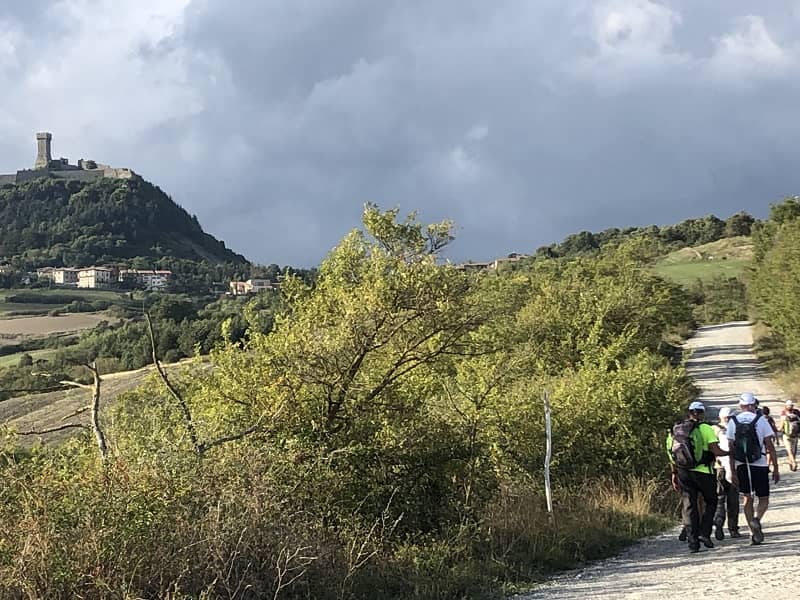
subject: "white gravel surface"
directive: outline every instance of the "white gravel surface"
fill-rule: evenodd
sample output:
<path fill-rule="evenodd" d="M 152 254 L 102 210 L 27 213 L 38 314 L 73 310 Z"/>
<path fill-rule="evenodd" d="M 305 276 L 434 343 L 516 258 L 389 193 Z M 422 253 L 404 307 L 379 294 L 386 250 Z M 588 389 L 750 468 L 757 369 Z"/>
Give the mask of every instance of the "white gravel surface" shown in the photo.
<path fill-rule="evenodd" d="M 800 472 L 789 473 L 783 449 L 779 448 L 782 481 L 772 487 L 770 507 L 763 520 L 765 540 L 761 546 L 751 546 L 744 516 L 739 514 L 743 537 L 735 540 L 726 538 L 713 549 L 702 548 L 700 554 L 689 554 L 686 544 L 676 540 L 679 528 L 633 545 L 615 558 L 594 563 L 584 569 L 568 572 L 530 593 L 514 596 L 519 600 L 588 598 L 659 599 L 677 595 L 694 597 L 763 599 L 800 598 Z M 709 418 L 723 405 L 735 406 L 740 392 L 751 391 L 770 406 L 775 416 L 780 413 L 782 395 L 757 362 L 752 352 L 752 330 L 749 323 L 738 322 L 701 328 L 686 346 L 694 352 L 687 367 L 702 391 L 701 399 L 709 408 Z"/>

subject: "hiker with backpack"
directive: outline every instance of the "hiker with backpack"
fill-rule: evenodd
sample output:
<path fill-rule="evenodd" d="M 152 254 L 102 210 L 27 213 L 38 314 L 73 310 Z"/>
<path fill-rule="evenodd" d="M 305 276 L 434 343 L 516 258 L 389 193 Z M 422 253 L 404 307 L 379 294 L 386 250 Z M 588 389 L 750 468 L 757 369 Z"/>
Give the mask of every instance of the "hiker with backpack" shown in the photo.
<path fill-rule="evenodd" d="M 718 503 L 714 519 L 715 531 L 715 538 L 720 541 L 724 539 L 724 525 L 727 517 L 729 535 L 732 539 L 741 537 L 738 526 L 739 508 L 739 494 L 738 487 L 732 483 L 732 473 L 729 458 L 723 457 L 718 459 L 716 464 L 717 474 L 716 478 Z M 720 448 L 724 451 L 729 452 L 729 441 L 727 437 L 727 426 L 733 411 L 727 407 L 722 407 L 719 412 L 720 421 L 715 427 Z"/>
<path fill-rule="evenodd" d="M 732 482 L 738 486 L 743 498 L 743 511 L 751 531 L 751 540 L 754 545 L 762 544 L 764 537 L 761 521 L 769 505 L 770 492 L 768 455 L 773 466 L 772 478 L 776 484 L 780 479 L 777 457 L 774 441 L 774 432 L 762 414 L 756 412 L 756 398 L 751 392 L 742 393 L 739 400 L 740 413 L 730 418 L 727 431 L 727 435 L 731 448 L 729 459 L 732 472 Z M 755 497 L 758 497 L 758 505 L 755 507 Z"/>
<path fill-rule="evenodd" d="M 687 540 L 690 552 L 698 552 L 701 543 L 708 548 L 715 547 L 710 538 L 717 506 L 717 493 L 713 465 L 716 456 L 725 456 L 726 452 L 720 449 L 717 436 L 712 427 L 704 422 L 705 408 L 701 402 L 694 401 L 690 405 L 688 411 L 688 419 L 676 422 L 667 438 L 667 449 L 671 470 L 671 480 L 673 488 L 681 493 L 682 498 L 684 525 L 687 530 Z M 701 509 L 699 501 L 701 497 L 706 505 Z"/>
<path fill-rule="evenodd" d="M 798 439 L 800 439 L 800 411 L 795 407 L 795 403 L 791 400 L 787 400 L 782 415 L 782 430 L 784 437 L 790 471 L 797 471 L 797 453 Z"/>
<path fill-rule="evenodd" d="M 774 440 L 776 445 L 780 445 L 780 431 L 778 428 L 774 418 L 771 416 L 771 412 L 769 406 L 764 406 L 761 410 L 762 415 L 767 421 L 773 431 L 774 435 Z"/>

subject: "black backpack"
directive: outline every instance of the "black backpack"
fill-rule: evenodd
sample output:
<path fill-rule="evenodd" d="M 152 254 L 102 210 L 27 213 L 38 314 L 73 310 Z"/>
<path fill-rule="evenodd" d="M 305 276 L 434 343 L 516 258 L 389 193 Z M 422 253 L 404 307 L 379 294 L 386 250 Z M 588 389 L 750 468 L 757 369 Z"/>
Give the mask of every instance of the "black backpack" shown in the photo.
<path fill-rule="evenodd" d="M 734 453 L 734 457 L 736 461 L 747 463 L 753 463 L 759 460 L 763 454 L 760 442 L 757 435 L 756 429 L 756 425 L 762 414 L 756 414 L 755 418 L 750 422 L 739 422 L 736 417 L 731 417 L 735 425 Z"/>
<path fill-rule="evenodd" d="M 700 465 L 695 454 L 695 446 L 693 437 L 693 433 L 698 423 L 692 420 L 685 420 L 677 423 L 673 426 L 672 433 L 672 444 L 671 449 L 672 461 L 675 466 L 681 469 L 692 469 Z"/>

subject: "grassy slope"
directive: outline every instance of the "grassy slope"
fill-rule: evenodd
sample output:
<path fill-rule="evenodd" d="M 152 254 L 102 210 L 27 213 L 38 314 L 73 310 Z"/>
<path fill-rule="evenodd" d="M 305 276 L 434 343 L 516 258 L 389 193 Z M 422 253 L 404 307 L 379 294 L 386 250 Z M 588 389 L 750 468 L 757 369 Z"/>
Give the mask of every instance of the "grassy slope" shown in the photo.
<path fill-rule="evenodd" d="M 74 412 L 89 403 L 90 395 L 88 390 L 74 388 L 38 394 L 30 394 L 0 402 L 0 424 L 8 426 L 16 431 L 41 430 L 62 425 L 66 422 L 86 422 L 86 416 L 68 419 Z M 151 365 L 137 370 L 107 374 L 102 376 L 101 395 L 104 404 L 110 403 L 120 394 L 135 388 L 140 385 L 149 377 L 154 375 L 155 371 Z M 68 438 L 80 430 L 68 430 L 37 436 L 25 436 L 24 443 L 29 444 L 37 442 L 57 442 Z M 183 366 L 191 364 L 193 359 L 189 359 L 181 362 L 165 365 L 172 375 Z"/>
<path fill-rule="evenodd" d="M 52 310 L 62 308 L 61 304 L 35 303 L 17 303 L 7 302 L 6 298 L 19 294 L 43 296 L 69 296 L 87 302 L 98 300 L 114 301 L 124 298 L 124 294 L 112 291 L 71 288 L 47 289 L 27 289 L 0 290 L 0 319 L 6 313 L 45 314 Z"/>
<path fill-rule="evenodd" d="M 685 248 L 672 252 L 658 261 L 654 267 L 655 272 L 663 277 L 684 285 L 690 284 L 698 279 L 706 281 L 718 277 L 737 277 L 743 273 L 750 264 L 752 257 L 752 243 L 750 237 L 734 237 L 721 240 L 692 248 Z"/>
<path fill-rule="evenodd" d="M 17 353 L 4 356 L 0 356 L 0 369 L 17 366 L 21 356 L 26 353 L 24 352 Z M 44 349 L 40 350 L 35 350 L 27 352 L 35 360 L 48 360 L 51 356 L 57 352 L 57 349 Z"/>

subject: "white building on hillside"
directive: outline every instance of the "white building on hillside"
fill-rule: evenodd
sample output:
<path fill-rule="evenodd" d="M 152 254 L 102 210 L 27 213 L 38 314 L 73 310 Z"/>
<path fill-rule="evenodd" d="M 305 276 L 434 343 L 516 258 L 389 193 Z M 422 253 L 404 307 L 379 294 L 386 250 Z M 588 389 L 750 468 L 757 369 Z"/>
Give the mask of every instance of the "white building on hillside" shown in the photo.
<path fill-rule="evenodd" d="M 114 269 L 107 267 L 91 267 L 78 270 L 78 279 L 77 286 L 80 288 L 98 288 L 107 287 L 116 280 L 116 273 Z"/>
<path fill-rule="evenodd" d="M 54 281 L 54 267 L 44 267 L 42 268 L 37 268 L 37 279 L 40 281 L 46 281 L 44 280 Z"/>
<path fill-rule="evenodd" d="M 77 286 L 78 282 L 78 274 L 80 270 L 76 268 L 54 267 L 37 268 L 37 277 L 39 281 L 47 280 L 52 281 L 54 284 L 64 286 Z"/>
<path fill-rule="evenodd" d="M 141 270 L 132 269 L 128 270 L 119 270 L 119 282 L 129 281 L 142 286 L 147 290 L 156 291 L 163 291 L 167 289 L 173 276 L 172 272 L 168 270 Z"/>
<path fill-rule="evenodd" d="M 79 275 L 80 269 L 72 268 L 54 268 L 52 272 L 54 283 L 58 285 L 71 286 L 77 286 L 79 282 Z"/>
<path fill-rule="evenodd" d="M 279 284 L 267 279 L 254 278 L 243 282 L 239 281 L 231 281 L 229 284 L 230 294 L 235 296 L 252 294 L 256 294 L 265 291 L 278 289 Z"/>

